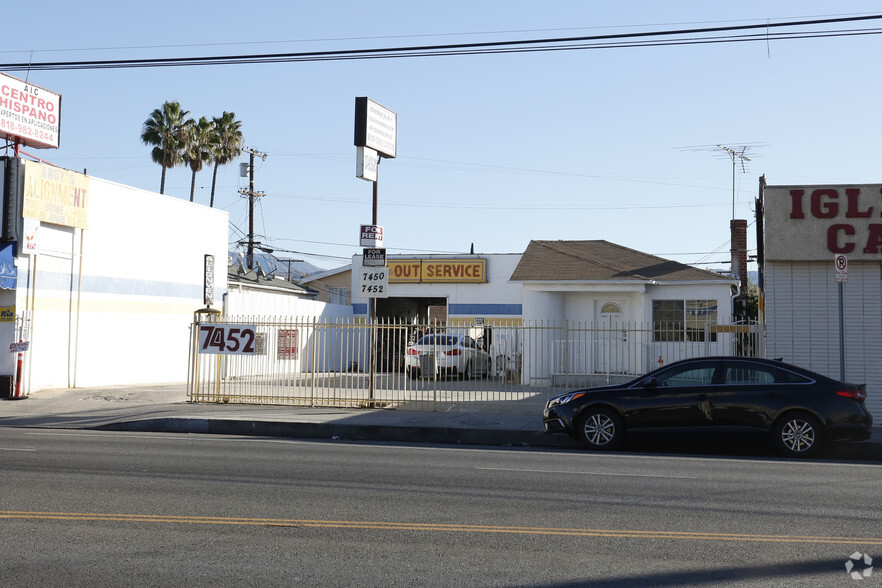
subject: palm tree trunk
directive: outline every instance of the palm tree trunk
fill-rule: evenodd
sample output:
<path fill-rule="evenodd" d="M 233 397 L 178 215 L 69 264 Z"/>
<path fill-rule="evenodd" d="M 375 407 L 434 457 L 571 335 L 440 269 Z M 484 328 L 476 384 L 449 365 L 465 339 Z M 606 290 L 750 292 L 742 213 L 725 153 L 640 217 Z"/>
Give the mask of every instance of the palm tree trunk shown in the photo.
<path fill-rule="evenodd" d="M 213 208 L 215 195 L 216 177 L 218 168 L 218 164 L 219 163 L 215 162 L 213 170 L 212 182 L 210 200 L 210 207 Z"/>
<path fill-rule="evenodd" d="M 164 190 L 166 177 L 166 167 L 162 165 L 161 181 L 160 192 L 158 193 L 163 194 L 164 194 Z"/>
<path fill-rule="evenodd" d="M 192 173 L 191 185 L 190 194 L 190 203 L 194 202 L 195 182 L 196 173 L 194 170 Z"/>

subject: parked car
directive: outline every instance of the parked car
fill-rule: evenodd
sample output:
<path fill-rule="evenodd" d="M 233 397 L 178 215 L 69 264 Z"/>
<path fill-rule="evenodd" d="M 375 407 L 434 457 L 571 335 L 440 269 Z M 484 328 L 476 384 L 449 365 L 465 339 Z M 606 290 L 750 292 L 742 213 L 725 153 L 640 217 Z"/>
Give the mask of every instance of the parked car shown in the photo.
<path fill-rule="evenodd" d="M 753 358 L 709 357 L 675 362 L 625 384 L 575 390 L 550 398 L 545 407 L 543 417 L 546 433 L 571 435 L 593 450 L 612 450 L 620 448 L 629 430 L 696 429 L 715 432 L 755 431 L 770 434 L 772 443 L 779 453 L 792 457 L 807 457 L 816 454 L 827 442 L 868 440 L 871 433 L 872 417 L 865 405 L 866 387 L 841 382 L 783 362 Z"/>
<path fill-rule="evenodd" d="M 475 375 L 487 376 L 491 369 L 490 354 L 483 350 L 472 337 L 464 334 L 446 333 L 425 334 L 414 344 L 408 347 L 405 358 L 405 368 L 410 377 L 456 376 L 467 379 Z"/>

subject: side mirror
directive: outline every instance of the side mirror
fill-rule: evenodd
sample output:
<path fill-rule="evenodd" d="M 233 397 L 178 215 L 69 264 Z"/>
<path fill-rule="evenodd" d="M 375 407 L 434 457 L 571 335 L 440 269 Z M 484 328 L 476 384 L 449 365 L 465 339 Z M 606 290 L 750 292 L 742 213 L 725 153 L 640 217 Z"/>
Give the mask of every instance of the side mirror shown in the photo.
<path fill-rule="evenodd" d="M 654 378 L 650 378 L 648 379 L 642 383 L 642 387 L 645 388 L 650 389 L 654 389 L 658 387 L 658 383 L 656 379 Z"/>

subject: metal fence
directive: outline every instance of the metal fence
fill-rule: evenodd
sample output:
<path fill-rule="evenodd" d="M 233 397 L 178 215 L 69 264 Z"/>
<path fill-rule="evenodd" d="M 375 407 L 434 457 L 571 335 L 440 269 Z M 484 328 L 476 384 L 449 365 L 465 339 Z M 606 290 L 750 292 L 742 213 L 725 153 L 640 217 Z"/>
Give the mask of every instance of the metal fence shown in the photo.
<path fill-rule="evenodd" d="M 683 323 L 661 324 L 603 324 L 562 321 L 495 321 L 491 324 L 414 324 L 391 320 L 370 323 L 357 319 L 222 317 L 216 314 L 197 315 L 193 324 L 188 388 L 190 401 L 349 407 L 393 407 L 426 410 L 480 410 L 491 404 L 495 411 L 535 411 L 551 396 L 569 388 L 623 382 L 676 360 L 713 355 L 764 356 L 764 333 L 758 324 L 707 325 L 703 330 L 685 329 Z M 219 353 L 199 336 L 214 325 L 238 332 L 244 329 L 255 331 L 250 353 Z M 473 358 L 471 363 L 443 370 L 444 347 L 414 345 L 420 341 L 440 341 L 424 335 L 445 334 L 472 345 L 461 349 Z"/>

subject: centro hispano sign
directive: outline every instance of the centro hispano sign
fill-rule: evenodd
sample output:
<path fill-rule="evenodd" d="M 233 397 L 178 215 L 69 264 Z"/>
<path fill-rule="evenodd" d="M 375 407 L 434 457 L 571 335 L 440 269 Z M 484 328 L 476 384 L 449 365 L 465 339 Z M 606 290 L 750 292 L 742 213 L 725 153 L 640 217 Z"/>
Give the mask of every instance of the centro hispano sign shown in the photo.
<path fill-rule="evenodd" d="M 0 137 L 10 142 L 35 148 L 59 148 L 61 95 L 19 79 L 0 73 Z"/>
<path fill-rule="evenodd" d="M 847 255 L 849 261 L 882 260 L 882 184 L 863 185 L 783 186 L 766 186 L 763 190 L 763 214 L 766 233 L 765 260 L 828 261 L 838 254 Z"/>

